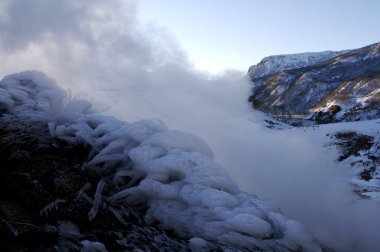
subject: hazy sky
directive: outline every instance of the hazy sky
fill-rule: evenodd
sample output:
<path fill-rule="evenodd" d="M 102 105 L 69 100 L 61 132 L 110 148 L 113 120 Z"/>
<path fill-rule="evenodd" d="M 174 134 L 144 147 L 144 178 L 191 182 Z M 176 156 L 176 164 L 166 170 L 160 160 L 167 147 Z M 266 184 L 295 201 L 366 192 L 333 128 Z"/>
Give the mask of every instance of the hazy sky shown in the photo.
<path fill-rule="evenodd" d="M 209 70 L 213 72 L 227 68 L 234 68 L 247 70 L 249 66 L 258 62 L 264 57 L 269 55 L 313 51 L 338 50 L 356 48 L 371 44 L 380 41 L 380 37 L 378 16 L 380 8 L 380 0 L 314 0 L 220 0 L 216 1 L 206 0 L 141 0 L 137 2 L 139 15 L 142 21 L 155 23 L 168 29 L 177 39 L 182 47 L 186 50 L 191 61 L 195 63 L 196 67 Z"/>

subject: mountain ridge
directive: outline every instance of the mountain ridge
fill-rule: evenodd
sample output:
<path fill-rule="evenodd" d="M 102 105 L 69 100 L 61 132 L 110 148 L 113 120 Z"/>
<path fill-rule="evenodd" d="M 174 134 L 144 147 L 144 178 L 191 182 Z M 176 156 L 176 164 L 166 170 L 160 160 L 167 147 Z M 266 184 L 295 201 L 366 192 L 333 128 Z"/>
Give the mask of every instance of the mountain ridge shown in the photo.
<path fill-rule="evenodd" d="M 248 75 L 252 84 L 252 93 L 249 100 L 254 108 L 273 115 L 306 115 L 311 114 L 308 118 L 321 122 L 351 121 L 358 120 L 380 118 L 380 42 L 358 49 L 335 52 L 329 51 L 318 53 L 306 53 L 265 57 L 260 63 L 249 68 Z"/>

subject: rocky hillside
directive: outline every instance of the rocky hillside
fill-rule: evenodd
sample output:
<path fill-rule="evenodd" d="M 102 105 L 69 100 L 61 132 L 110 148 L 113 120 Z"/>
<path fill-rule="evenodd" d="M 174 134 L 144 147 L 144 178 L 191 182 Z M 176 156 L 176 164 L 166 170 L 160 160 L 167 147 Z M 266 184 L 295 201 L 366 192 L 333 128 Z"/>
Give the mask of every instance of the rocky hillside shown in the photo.
<path fill-rule="evenodd" d="M 336 52 L 306 53 L 287 55 L 272 56 L 265 58 L 258 64 L 250 67 L 248 74 L 252 82 L 252 93 L 249 100 L 254 108 L 279 117 L 304 116 L 311 114 L 308 118 L 322 122 L 345 121 L 380 118 L 380 42 L 363 48 Z"/>

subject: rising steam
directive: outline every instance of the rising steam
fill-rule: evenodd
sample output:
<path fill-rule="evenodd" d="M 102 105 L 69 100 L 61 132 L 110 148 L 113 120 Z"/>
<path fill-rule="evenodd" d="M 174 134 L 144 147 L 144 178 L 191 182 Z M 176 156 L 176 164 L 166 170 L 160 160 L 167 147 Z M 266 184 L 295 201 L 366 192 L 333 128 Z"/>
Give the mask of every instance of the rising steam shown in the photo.
<path fill-rule="evenodd" d="M 0 75 L 31 69 L 40 70 L 55 78 L 60 85 L 70 89 L 73 93 L 87 96 L 102 104 L 99 109 L 129 121 L 145 118 L 162 120 L 170 127 L 197 134 L 211 145 L 216 155 L 216 159 L 242 187 L 279 207 L 290 217 L 304 222 L 320 242 L 339 251 L 374 251 L 379 238 L 380 220 L 377 203 L 357 199 L 352 193 L 348 185 L 334 175 L 334 154 L 329 154 L 313 144 L 303 133 L 267 131 L 260 126 L 260 116 L 251 110 L 245 102 L 249 94 L 249 84 L 243 73 L 231 70 L 216 76 L 194 70 L 184 51 L 166 30 L 156 25 L 142 25 L 138 20 L 136 1 L 68 0 L 7 0 L 0 3 Z"/>

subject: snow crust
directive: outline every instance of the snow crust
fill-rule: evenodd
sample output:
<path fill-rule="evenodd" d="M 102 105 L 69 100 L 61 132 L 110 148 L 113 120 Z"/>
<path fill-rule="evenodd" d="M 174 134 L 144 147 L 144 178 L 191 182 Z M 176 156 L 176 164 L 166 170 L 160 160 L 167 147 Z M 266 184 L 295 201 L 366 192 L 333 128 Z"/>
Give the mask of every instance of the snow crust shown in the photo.
<path fill-rule="evenodd" d="M 130 123 L 120 121 L 114 118 L 98 114 L 91 109 L 91 103 L 86 101 L 70 100 L 65 92 L 55 84 L 53 80 L 40 72 L 30 71 L 7 76 L 0 83 L 0 103 L 6 105 L 7 113 L 31 119 L 46 121 L 52 136 L 74 144 L 86 144 L 92 147 L 88 162 L 81 168 L 94 170 L 102 175 L 95 195 L 94 205 L 90 213 L 90 219 L 96 218 L 97 211 L 101 211 L 99 206 L 104 203 L 119 220 L 123 221 L 123 215 L 136 204 L 147 205 L 145 220 L 149 223 L 159 223 L 163 228 L 173 230 L 181 236 L 189 238 L 196 237 L 189 241 L 193 247 L 204 248 L 207 240 L 219 242 L 246 249 L 257 249 L 267 251 L 322 251 L 313 238 L 301 223 L 286 218 L 278 209 L 250 194 L 242 192 L 225 171 L 212 159 L 213 153 L 205 142 L 192 134 L 170 130 L 161 122 L 144 120 Z M 86 251 L 100 250 L 105 251 L 101 244 L 83 241 Z"/>

